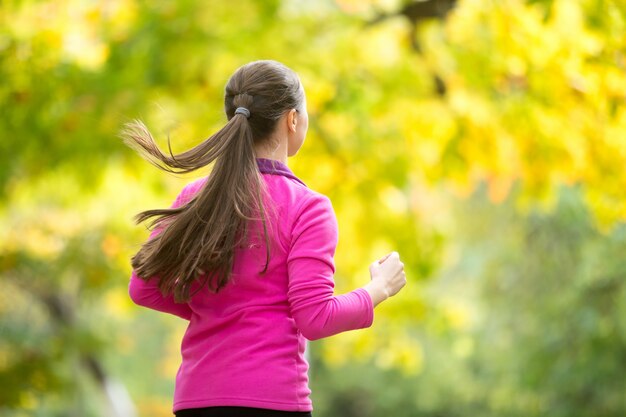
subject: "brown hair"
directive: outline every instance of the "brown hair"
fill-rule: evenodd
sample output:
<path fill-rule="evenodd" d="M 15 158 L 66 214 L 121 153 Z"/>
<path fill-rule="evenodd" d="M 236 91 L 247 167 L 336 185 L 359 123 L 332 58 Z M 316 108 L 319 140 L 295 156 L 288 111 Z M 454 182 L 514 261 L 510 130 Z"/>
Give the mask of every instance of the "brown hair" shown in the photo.
<path fill-rule="evenodd" d="M 297 74 L 281 63 L 269 59 L 249 63 L 237 69 L 226 84 L 224 102 L 228 122 L 223 128 L 195 147 L 176 155 L 166 155 L 159 148 L 145 125 L 139 119 L 125 124 L 120 135 L 126 144 L 137 151 L 147 160 L 159 168 L 172 173 L 191 172 L 215 162 L 206 182 L 193 199 L 181 207 L 143 211 L 135 216 L 136 224 L 156 216 L 150 227 L 164 227 L 162 232 L 146 242 L 132 258 L 131 263 L 138 276 L 147 279 L 158 274 L 160 291 L 165 295 L 172 293 L 177 302 L 188 301 L 193 294 L 189 294 L 190 285 L 205 271 L 205 278 L 198 290 L 208 286 L 211 291 L 217 292 L 229 282 L 236 248 L 244 244 L 248 237 L 248 221 L 261 219 L 266 243 L 265 273 L 269 262 L 269 246 L 266 213 L 263 202 L 264 184 L 256 163 L 254 144 L 268 141 L 280 117 L 290 109 L 302 110 L 304 92 Z M 235 114 L 236 107 L 246 107 L 250 113 L 249 119 L 245 114 Z"/>

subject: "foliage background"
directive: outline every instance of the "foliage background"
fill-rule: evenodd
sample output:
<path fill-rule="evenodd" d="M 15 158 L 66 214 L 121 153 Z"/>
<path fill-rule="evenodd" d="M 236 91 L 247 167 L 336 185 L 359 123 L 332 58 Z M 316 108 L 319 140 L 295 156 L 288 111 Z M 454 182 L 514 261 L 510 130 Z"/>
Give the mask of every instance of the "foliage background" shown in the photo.
<path fill-rule="evenodd" d="M 161 1 L 115 0 L 105 1 L 5 1 L 0 6 L 0 382 L 0 416 L 171 416 L 171 398 L 184 322 L 136 307 L 128 298 L 129 258 L 147 237 L 147 230 L 133 225 L 132 215 L 147 208 L 167 206 L 181 187 L 197 176 L 163 176 L 123 145 L 117 135 L 122 124 L 137 116 L 145 120 L 165 149 L 168 134 L 175 153 L 196 144 L 224 124 L 222 97 L 225 81 L 238 66 L 255 59 L 276 59 L 297 70 L 305 84 L 311 121 L 307 142 L 289 166 L 311 187 L 331 197 L 341 226 L 337 256 L 337 293 L 365 284 L 368 264 L 391 249 L 401 252 L 410 282 L 400 295 L 377 308 L 374 326 L 309 344 L 315 416 L 623 416 L 626 412 L 626 310 L 625 260 L 626 178 L 626 4 L 619 0 L 431 0 L 423 1 L 379 0 Z"/>

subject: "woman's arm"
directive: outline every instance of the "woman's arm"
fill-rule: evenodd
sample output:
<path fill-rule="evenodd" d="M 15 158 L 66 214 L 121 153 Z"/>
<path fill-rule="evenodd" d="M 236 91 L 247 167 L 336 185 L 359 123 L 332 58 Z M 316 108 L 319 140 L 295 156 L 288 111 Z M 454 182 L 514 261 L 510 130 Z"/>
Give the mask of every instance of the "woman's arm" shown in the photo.
<path fill-rule="evenodd" d="M 147 280 L 139 278 L 133 269 L 130 279 L 129 286 L 129 295 L 135 304 L 159 311 L 175 315 L 187 320 L 191 320 L 192 311 L 188 303 L 176 303 L 172 294 L 167 296 L 163 296 L 158 287 L 157 277 L 155 276 Z M 186 203 L 189 199 L 187 192 L 188 186 L 186 186 L 177 197 L 170 208 L 176 208 Z M 162 231 L 163 227 L 157 227 L 150 234 L 149 239 L 151 239 Z"/>
<path fill-rule="evenodd" d="M 350 330 L 369 327 L 374 322 L 373 301 L 365 287 L 334 297 L 334 282 L 333 277 L 335 270 L 333 258 L 338 240 L 338 229 L 336 217 L 330 199 L 320 194 L 315 194 L 306 200 L 298 210 L 293 228 L 292 239 L 288 261 L 289 286 L 288 295 L 292 315 L 298 328 L 307 339 L 314 340 Z"/>

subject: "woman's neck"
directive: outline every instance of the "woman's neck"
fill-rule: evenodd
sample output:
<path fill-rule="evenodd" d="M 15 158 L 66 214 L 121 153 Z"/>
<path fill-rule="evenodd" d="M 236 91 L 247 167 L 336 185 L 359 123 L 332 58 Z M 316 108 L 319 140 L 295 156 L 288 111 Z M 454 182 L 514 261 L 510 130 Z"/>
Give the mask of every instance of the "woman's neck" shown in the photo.
<path fill-rule="evenodd" d="M 263 158 L 268 159 L 277 160 L 287 165 L 287 150 L 286 141 L 280 141 L 278 146 L 273 149 L 267 149 L 269 148 L 266 143 L 259 145 L 255 145 L 255 154 L 256 158 Z"/>

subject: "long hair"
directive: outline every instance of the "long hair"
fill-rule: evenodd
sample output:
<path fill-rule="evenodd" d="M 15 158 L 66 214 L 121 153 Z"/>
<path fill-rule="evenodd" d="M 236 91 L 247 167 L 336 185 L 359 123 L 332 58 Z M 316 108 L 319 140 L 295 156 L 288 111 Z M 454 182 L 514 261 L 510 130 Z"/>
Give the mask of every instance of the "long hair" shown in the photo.
<path fill-rule="evenodd" d="M 181 207 L 143 211 L 135 216 L 137 224 L 154 217 L 150 227 L 163 227 L 162 232 L 148 240 L 131 259 L 131 264 L 139 277 L 147 279 L 158 275 L 160 292 L 165 295 L 173 293 L 177 302 L 187 301 L 196 293 L 190 294 L 190 287 L 203 274 L 205 278 L 198 291 L 206 286 L 213 292 L 217 292 L 229 282 L 234 262 L 235 249 L 247 242 L 249 221 L 261 219 L 265 236 L 266 254 L 265 272 L 269 262 L 269 247 L 266 212 L 264 205 L 264 183 L 256 163 L 254 145 L 268 140 L 273 132 L 280 117 L 290 109 L 302 109 L 304 92 L 296 73 L 278 61 L 262 60 L 249 63 L 237 69 L 225 86 L 224 106 L 228 121 L 223 128 L 195 147 L 176 155 L 166 155 L 160 150 L 146 126 L 139 119 L 126 124 L 120 134 L 126 144 L 137 151 L 147 160 L 162 170 L 173 173 L 187 173 L 214 163 L 206 182 L 196 196 Z M 234 112 L 238 106 L 249 109 L 250 116 Z"/>

